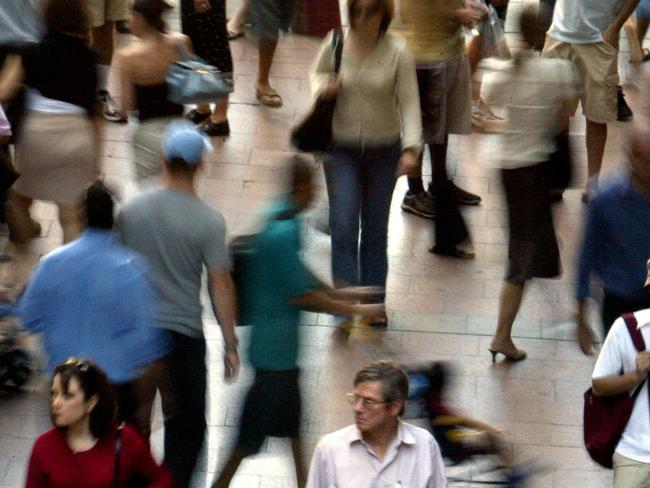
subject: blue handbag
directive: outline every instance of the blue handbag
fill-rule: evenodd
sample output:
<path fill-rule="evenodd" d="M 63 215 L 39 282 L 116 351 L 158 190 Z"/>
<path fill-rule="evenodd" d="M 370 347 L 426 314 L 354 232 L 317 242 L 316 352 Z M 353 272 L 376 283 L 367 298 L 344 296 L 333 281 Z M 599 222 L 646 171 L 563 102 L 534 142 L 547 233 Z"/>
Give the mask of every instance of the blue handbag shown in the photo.
<path fill-rule="evenodd" d="M 174 39 L 182 56 L 181 60 L 173 63 L 170 67 L 166 79 L 168 91 L 168 100 L 178 104 L 194 104 L 209 103 L 224 97 L 233 92 L 232 75 L 223 73 L 197 56 L 189 52 L 175 35 Z"/>

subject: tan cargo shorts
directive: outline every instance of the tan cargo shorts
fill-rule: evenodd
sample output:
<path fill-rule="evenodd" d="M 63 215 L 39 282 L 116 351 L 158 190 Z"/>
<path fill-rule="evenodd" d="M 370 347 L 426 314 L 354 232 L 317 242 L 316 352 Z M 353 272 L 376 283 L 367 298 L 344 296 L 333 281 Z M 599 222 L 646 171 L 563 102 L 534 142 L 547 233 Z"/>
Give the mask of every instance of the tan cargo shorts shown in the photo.
<path fill-rule="evenodd" d="M 573 62 L 580 77 L 581 85 L 581 92 L 579 99 L 583 108 L 583 113 L 588 120 L 598 123 L 605 123 L 616 120 L 617 114 L 617 88 L 619 84 L 618 67 L 618 51 L 612 46 L 604 41 L 586 44 L 574 44 L 561 42 L 547 35 L 542 55 L 545 57 L 567 59 Z M 574 103 L 576 109 L 578 100 Z"/>

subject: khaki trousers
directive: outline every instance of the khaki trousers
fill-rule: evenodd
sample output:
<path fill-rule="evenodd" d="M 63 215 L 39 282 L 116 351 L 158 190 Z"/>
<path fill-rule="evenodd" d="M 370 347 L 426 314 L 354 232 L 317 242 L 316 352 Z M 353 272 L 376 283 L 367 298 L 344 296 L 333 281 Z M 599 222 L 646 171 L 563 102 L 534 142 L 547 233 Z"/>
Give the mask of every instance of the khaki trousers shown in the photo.
<path fill-rule="evenodd" d="M 613 455 L 614 473 L 614 488 L 646 488 L 650 487 L 650 464 L 637 461 L 627 458 L 617 453 Z"/>

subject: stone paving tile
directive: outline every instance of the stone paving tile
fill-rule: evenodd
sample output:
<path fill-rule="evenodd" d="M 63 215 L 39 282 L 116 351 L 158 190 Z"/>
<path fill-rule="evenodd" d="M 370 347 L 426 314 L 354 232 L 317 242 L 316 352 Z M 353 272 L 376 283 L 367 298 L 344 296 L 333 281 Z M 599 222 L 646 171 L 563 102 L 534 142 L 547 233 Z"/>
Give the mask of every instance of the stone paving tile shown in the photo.
<path fill-rule="evenodd" d="M 594 466 L 582 447 L 582 394 L 589 385 L 594 359 L 582 356 L 573 340 L 573 300 L 575 248 L 579 238 L 583 211 L 579 188 L 566 191 L 564 201 L 554 209 L 564 269 L 561 279 L 536 281 L 529 288 L 513 331 L 517 343 L 528 350 L 529 358 L 520 364 L 492 363 L 487 349 L 496 321 L 499 294 L 507 255 L 507 215 L 498 174 L 491 165 L 500 152 L 498 135 L 476 133 L 464 138 L 451 137 L 449 164 L 455 182 L 481 194 L 483 201 L 479 207 L 464 209 L 478 258 L 472 262 L 460 262 L 431 255 L 433 223 L 402 213 L 399 207 L 407 182 L 399 179 L 392 202 L 389 244 L 390 267 L 387 302 L 391 328 L 383 334 L 356 328 L 346 343 L 335 340 L 333 317 L 323 314 L 304 314 L 300 331 L 304 347 L 301 358 L 304 409 L 302 430 L 309 455 L 321 435 L 350 423 L 353 417 L 344 398 L 357 368 L 372 359 L 389 356 L 408 364 L 437 360 L 453 361 L 456 366 L 450 396 L 466 413 L 501 425 L 510 437 L 517 460 L 535 459 L 542 470 L 531 486 L 546 488 L 603 487 L 611 483 L 611 473 Z M 271 78 L 285 99 L 284 107 L 274 110 L 258 105 L 254 92 L 257 53 L 253 41 L 247 37 L 231 44 L 235 67 L 236 90 L 231 99 L 230 117 L 232 136 L 214 139 L 215 151 L 209 158 L 198 183 L 199 195 L 226 215 L 231 235 L 253 231 L 259 223 L 259 207 L 282 186 L 282 159 L 291 153 L 287 131 L 310 103 L 306 75 L 320 41 L 315 38 L 288 35 L 281 40 Z M 219 352 L 223 345 L 214 319 L 206 310 L 205 319 L 210 361 L 208 432 L 204 455 L 198 465 L 194 487 L 208 487 L 235 440 L 243 396 L 252 379 L 252 368 L 245 362 L 238 383 L 225 385 Z M 47 377 L 36 379 L 23 394 L 0 396 L 0 488 L 16 488 L 23 485 L 25 466 L 34 438 L 49 425 Z M 232 486 L 240 488 L 295 487 L 290 449 L 284 440 L 270 439 L 260 454 L 244 462 Z M 107 180 L 119 184 L 126 199 L 138 191 L 132 180 L 130 139 L 135 127 L 106 124 L 104 159 Z M 61 235 L 54 206 L 37 203 L 33 212 L 44 231 L 31 247 L 31 263 L 60 243 Z M 329 239 L 318 231 L 306 229 L 306 260 L 324 280 L 329 278 Z M 632 109 L 647 108 L 635 87 L 645 87 L 647 74 L 643 66 L 628 66 L 625 55 L 620 57 L 620 71 Z M 627 124 L 613 123 L 605 154 L 604 175 L 612 175 L 621 164 Z M 578 164 L 576 186 L 585 182 L 584 120 L 579 116 L 572 122 L 572 144 Z M 517 43 L 516 16 L 522 2 L 511 0 L 506 28 L 510 40 Z M 159 406 L 152 436 L 154 455 L 161 457 L 163 433 Z M 0 283 L 10 282 L 21 273 L 6 266 L 0 267 Z M 242 344 L 246 343 L 248 330 L 239 328 Z M 321 191 L 319 206 L 325 208 L 325 191 Z M 427 155 L 424 174 L 431 175 Z M 621 51 L 627 53 L 625 39 Z M 459 483 L 453 486 L 477 486 Z"/>

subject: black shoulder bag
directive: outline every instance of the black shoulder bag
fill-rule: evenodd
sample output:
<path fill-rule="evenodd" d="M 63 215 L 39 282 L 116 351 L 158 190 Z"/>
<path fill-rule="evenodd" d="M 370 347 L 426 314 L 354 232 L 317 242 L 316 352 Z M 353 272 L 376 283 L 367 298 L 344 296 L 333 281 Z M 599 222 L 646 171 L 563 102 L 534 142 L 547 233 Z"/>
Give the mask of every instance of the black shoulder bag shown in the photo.
<path fill-rule="evenodd" d="M 315 101 L 309 111 L 297 125 L 292 129 L 291 136 L 291 142 L 294 147 L 303 152 L 325 152 L 328 148 L 331 142 L 332 136 L 332 124 L 335 105 L 336 101 L 335 97 L 326 98 L 319 96 Z M 341 27 L 334 29 L 332 37 L 332 50 L 334 58 L 333 67 L 333 73 L 337 75 L 340 69 L 343 46 L 343 35 Z"/>

